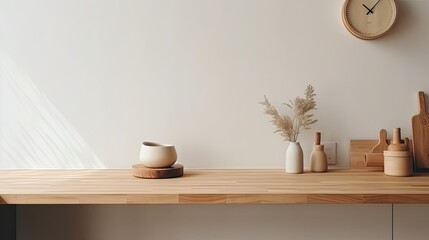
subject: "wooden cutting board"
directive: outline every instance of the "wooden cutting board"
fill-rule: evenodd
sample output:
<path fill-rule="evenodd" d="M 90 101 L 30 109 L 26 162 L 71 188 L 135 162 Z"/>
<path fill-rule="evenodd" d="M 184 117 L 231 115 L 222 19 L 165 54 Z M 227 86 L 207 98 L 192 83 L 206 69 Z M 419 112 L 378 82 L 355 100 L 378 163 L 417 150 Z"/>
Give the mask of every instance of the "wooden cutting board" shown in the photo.
<path fill-rule="evenodd" d="M 418 99 L 419 103 L 420 113 L 412 117 L 413 142 L 414 160 L 414 165 L 415 171 L 429 171 L 429 117 L 426 111 L 425 96 L 424 92 L 420 91 L 418 94 Z"/>

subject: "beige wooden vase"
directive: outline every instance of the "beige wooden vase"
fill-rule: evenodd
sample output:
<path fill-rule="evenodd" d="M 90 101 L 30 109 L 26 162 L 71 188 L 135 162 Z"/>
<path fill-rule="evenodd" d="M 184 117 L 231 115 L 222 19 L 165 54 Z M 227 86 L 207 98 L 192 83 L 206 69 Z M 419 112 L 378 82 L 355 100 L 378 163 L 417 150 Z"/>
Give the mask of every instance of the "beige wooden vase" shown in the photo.
<path fill-rule="evenodd" d="M 403 177 L 410 176 L 413 174 L 413 167 L 412 156 L 411 152 L 407 151 L 384 151 L 384 172 L 386 175 L 393 176 L 399 176 Z"/>

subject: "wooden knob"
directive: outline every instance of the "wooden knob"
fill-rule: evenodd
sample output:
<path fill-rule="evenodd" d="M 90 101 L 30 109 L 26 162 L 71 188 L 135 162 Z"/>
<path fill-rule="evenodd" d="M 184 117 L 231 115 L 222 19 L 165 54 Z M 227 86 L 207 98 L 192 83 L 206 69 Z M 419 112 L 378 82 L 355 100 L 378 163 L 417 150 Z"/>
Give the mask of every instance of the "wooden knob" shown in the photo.
<path fill-rule="evenodd" d="M 393 131 L 393 136 L 392 143 L 389 145 L 388 150 L 391 151 L 408 151 L 408 147 L 407 144 L 402 144 L 401 141 L 401 133 L 400 128 L 394 128 Z"/>
<path fill-rule="evenodd" d="M 405 151 L 409 151 L 409 147 L 410 141 L 408 137 L 405 137 L 404 140 L 404 149 Z"/>
<path fill-rule="evenodd" d="M 320 145 L 321 141 L 321 132 L 317 132 L 315 133 L 314 144 L 316 145 Z"/>
<path fill-rule="evenodd" d="M 423 91 L 419 91 L 421 92 L 418 92 L 419 105 L 420 109 L 420 114 L 426 114 L 426 110 L 425 95 Z"/>
<path fill-rule="evenodd" d="M 400 144 L 401 142 L 401 129 L 399 128 L 394 128 L 393 131 L 393 135 L 392 144 Z"/>

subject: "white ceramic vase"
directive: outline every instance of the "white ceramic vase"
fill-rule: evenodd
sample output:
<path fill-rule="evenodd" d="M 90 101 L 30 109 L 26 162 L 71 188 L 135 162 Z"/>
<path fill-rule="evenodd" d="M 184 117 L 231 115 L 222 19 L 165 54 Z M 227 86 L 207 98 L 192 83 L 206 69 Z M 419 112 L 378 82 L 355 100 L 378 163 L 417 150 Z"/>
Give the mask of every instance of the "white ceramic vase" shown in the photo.
<path fill-rule="evenodd" d="M 140 152 L 139 157 L 142 164 L 147 167 L 152 168 L 163 168 L 172 166 L 176 162 L 177 158 L 177 154 L 174 146 L 172 145 L 155 143 L 153 142 L 143 142 Z"/>
<path fill-rule="evenodd" d="M 303 151 L 301 147 L 299 142 L 290 142 L 286 152 L 286 172 L 296 174 L 303 173 Z"/>

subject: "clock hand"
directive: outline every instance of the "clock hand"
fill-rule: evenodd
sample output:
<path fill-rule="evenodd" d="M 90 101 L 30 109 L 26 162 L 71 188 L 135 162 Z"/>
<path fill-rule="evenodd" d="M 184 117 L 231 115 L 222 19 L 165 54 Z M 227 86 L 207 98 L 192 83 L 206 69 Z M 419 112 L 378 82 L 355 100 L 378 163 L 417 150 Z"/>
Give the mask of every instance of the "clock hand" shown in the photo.
<path fill-rule="evenodd" d="M 373 14 L 373 11 L 372 11 L 377 5 L 381 0 L 378 0 L 375 4 L 370 10 L 370 11 L 367 12 L 367 16 L 371 11 Z"/>
<path fill-rule="evenodd" d="M 364 4 L 363 5 L 368 11 L 367 16 L 368 14 L 369 13 L 373 13 L 373 11 Z"/>

